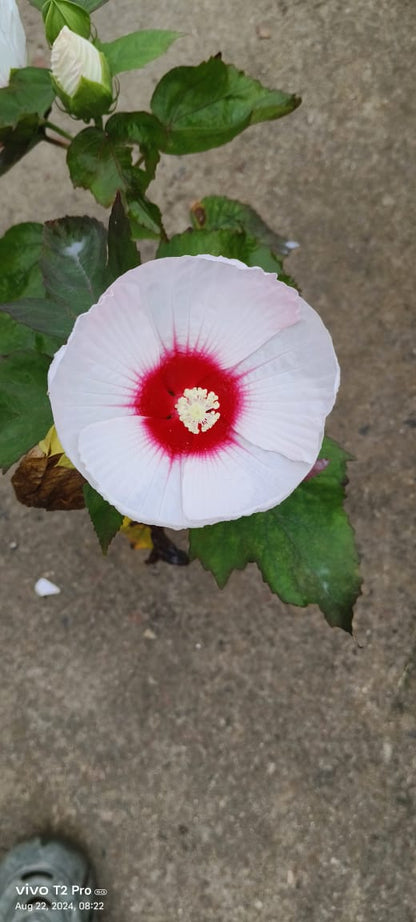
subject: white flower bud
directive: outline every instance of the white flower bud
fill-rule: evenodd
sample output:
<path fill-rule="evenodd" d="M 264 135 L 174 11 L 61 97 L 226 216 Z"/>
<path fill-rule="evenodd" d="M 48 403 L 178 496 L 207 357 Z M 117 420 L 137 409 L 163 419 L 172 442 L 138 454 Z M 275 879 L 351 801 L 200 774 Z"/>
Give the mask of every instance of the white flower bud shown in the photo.
<path fill-rule="evenodd" d="M 25 67 L 27 63 L 26 48 L 26 37 L 15 0 L 0 0 L 0 87 L 8 86 L 10 76 L 10 70 L 13 68 Z"/>
<path fill-rule="evenodd" d="M 70 113 L 78 117 L 89 119 L 109 111 L 112 101 L 112 88 L 110 71 L 105 56 L 89 41 L 64 26 L 53 44 L 51 54 L 51 67 L 52 77 L 58 94 Z"/>

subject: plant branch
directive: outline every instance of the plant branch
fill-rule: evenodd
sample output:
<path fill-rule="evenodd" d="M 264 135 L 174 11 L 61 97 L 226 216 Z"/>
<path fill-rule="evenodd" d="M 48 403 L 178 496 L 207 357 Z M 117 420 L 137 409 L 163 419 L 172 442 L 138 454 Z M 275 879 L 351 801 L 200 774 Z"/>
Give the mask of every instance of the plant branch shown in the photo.
<path fill-rule="evenodd" d="M 46 121 L 42 124 L 44 129 L 48 128 L 57 134 L 65 138 L 71 142 L 74 140 L 73 135 L 72 135 L 50 121 Z M 53 140 L 48 137 L 47 140 Z"/>
<path fill-rule="evenodd" d="M 50 137 L 49 136 L 45 134 L 44 136 L 44 140 L 54 146 L 57 146 L 66 150 L 68 149 L 69 145 L 69 143 L 62 140 L 57 139 Z"/>

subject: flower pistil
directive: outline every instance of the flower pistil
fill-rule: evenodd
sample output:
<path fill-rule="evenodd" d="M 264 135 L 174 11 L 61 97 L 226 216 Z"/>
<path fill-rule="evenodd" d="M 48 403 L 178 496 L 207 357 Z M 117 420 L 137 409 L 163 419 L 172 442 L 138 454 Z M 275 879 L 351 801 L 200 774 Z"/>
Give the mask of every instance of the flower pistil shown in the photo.
<path fill-rule="evenodd" d="M 184 426 L 192 433 L 197 434 L 201 431 L 205 432 L 210 429 L 217 422 L 220 417 L 220 413 L 214 411 L 219 409 L 220 404 L 217 395 L 212 391 L 208 392 L 206 388 L 196 387 L 191 388 L 186 388 L 183 393 L 175 405 L 179 417 Z"/>

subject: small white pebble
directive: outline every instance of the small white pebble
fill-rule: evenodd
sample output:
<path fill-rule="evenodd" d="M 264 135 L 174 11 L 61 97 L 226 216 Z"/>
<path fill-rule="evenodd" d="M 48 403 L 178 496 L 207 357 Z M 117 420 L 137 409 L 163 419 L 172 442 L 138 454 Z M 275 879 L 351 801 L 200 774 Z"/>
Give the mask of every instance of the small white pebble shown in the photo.
<path fill-rule="evenodd" d="M 11 541 L 9 544 L 9 548 L 12 550 L 16 550 L 18 548 L 18 544 L 17 541 Z"/>
<path fill-rule="evenodd" d="M 254 901 L 254 908 L 258 910 L 262 909 L 263 907 L 263 902 L 260 900 L 258 899 Z"/>
<path fill-rule="evenodd" d="M 295 875 L 292 869 L 288 869 L 287 874 L 287 883 L 289 887 L 294 887 L 296 882 Z"/>
<path fill-rule="evenodd" d="M 387 764 L 390 762 L 393 754 L 393 747 L 390 741 L 386 740 L 385 740 L 382 747 L 383 755 L 384 762 Z"/>
<path fill-rule="evenodd" d="M 39 578 L 34 587 L 35 593 L 40 597 L 45 597 L 53 595 L 59 594 L 61 590 L 58 586 L 49 580 L 43 577 Z"/>
<path fill-rule="evenodd" d="M 157 634 L 156 636 L 155 632 L 148 628 L 143 632 L 143 637 L 150 640 L 154 640 L 157 639 Z"/>

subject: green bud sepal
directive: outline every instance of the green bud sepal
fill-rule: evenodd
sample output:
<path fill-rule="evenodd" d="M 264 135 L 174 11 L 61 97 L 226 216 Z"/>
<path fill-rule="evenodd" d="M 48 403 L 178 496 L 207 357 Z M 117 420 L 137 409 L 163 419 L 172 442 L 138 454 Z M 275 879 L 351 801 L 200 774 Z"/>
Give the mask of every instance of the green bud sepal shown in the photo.
<path fill-rule="evenodd" d="M 60 86 L 57 80 L 52 77 L 52 81 L 57 94 L 61 100 L 66 110 L 72 115 L 85 121 L 89 121 L 94 118 L 105 114 L 110 111 L 113 101 L 112 89 L 106 89 L 102 84 L 91 81 L 83 77 L 80 80 L 78 89 L 73 96 L 67 95 Z"/>

